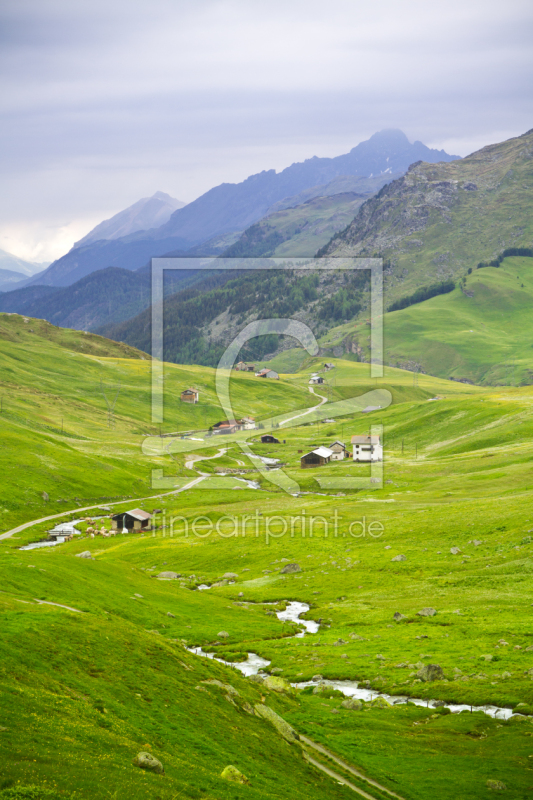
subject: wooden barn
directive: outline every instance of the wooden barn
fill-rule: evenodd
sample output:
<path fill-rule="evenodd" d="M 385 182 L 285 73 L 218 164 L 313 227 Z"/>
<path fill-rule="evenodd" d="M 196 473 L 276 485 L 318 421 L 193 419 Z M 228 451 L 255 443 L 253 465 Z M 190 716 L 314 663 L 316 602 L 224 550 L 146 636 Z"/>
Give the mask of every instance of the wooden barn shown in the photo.
<path fill-rule="evenodd" d="M 183 402 L 194 404 L 199 402 L 199 391 L 195 389 L 190 388 L 185 390 L 181 393 L 180 399 Z"/>
<path fill-rule="evenodd" d="M 112 518 L 112 530 L 120 530 L 127 529 L 128 531 L 135 530 L 135 531 L 150 528 L 150 526 L 152 515 L 144 510 L 138 509 L 133 509 L 133 510 L 116 514 Z"/>
<path fill-rule="evenodd" d="M 264 443 L 268 443 L 279 444 L 279 440 L 272 435 L 270 434 L 266 434 L 261 436 L 261 442 Z"/>
<path fill-rule="evenodd" d="M 276 379 L 279 379 L 279 375 L 276 371 L 269 369 L 265 368 L 256 374 L 256 377 Z"/>
<path fill-rule="evenodd" d="M 329 463 L 333 454 L 333 451 L 326 447 L 322 446 L 302 456 L 300 460 L 300 465 L 302 469 L 307 468 L 312 468 L 325 465 L 325 464 Z"/>
<path fill-rule="evenodd" d="M 213 434 L 232 434 L 242 429 L 238 421 L 234 420 L 225 420 L 217 423 L 213 425 Z"/>
<path fill-rule="evenodd" d="M 310 378 L 309 383 L 309 384 L 313 384 L 315 385 L 324 383 L 324 381 L 323 377 L 316 375 L 315 375 Z"/>

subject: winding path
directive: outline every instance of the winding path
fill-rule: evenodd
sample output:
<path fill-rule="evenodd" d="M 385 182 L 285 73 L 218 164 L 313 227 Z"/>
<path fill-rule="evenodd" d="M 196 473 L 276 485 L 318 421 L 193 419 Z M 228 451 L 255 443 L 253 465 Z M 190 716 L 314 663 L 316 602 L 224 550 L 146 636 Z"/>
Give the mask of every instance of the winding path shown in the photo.
<path fill-rule="evenodd" d="M 296 419 L 298 419 L 310 413 L 318 408 L 322 405 L 327 402 L 327 397 L 317 394 L 314 390 L 312 386 L 308 386 L 309 392 L 316 396 L 321 398 L 321 401 L 315 406 L 308 409 L 302 413 L 285 420 L 279 423 L 279 427 L 280 427 Z"/>
<path fill-rule="evenodd" d="M 194 469 L 194 464 L 199 461 L 215 459 L 220 457 L 227 452 L 228 448 L 220 448 L 218 453 L 212 456 L 201 456 L 189 457 L 189 460 L 185 460 L 185 467 L 188 469 Z"/>
<path fill-rule="evenodd" d="M 6 539 L 28 528 L 40 523 L 62 518 L 70 514 L 77 514 L 86 511 L 102 508 L 102 504 L 91 505 L 91 506 L 62 511 L 61 513 L 33 520 L 18 526 L 0 535 L 0 540 Z M 186 490 L 204 480 L 204 476 L 197 477 L 180 488 L 164 493 L 159 493 L 155 495 L 114 502 L 104 504 L 109 507 L 123 504 L 126 502 L 134 503 L 150 499 L 158 499 L 162 497 L 177 494 Z"/>

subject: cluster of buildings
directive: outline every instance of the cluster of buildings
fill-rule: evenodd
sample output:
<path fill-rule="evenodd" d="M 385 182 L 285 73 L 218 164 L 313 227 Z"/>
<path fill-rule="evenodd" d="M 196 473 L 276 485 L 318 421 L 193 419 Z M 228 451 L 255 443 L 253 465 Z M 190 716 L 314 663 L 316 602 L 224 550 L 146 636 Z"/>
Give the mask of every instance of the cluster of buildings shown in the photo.
<path fill-rule="evenodd" d="M 333 461 L 343 460 L 346 458 L 350 458 L 350 454 L 347 450 L 344 442 L 337 440 L 327 447 L 321 446 L 312 451 L 303 455 L 300 460 L 300 465 L 302 469 L 307 468 L 313 468 L 324 465 Z M 360 462 L 366 462 L 381 461 L 383 458 L 383 450 L 379 435 L 353 435 L 351 439 L 353 461 Z"/>
<path fill-rule="evenodd" d="M 242 419 L 236 420 L 235 419 L 222 421 L 217 423 L 212 426 L 212 430 L 213 434 L 232 434 L 239 431 L 246 430 L 255 430 L 256 426 L 254 418 L 248 417 L 243 417 Z"/>

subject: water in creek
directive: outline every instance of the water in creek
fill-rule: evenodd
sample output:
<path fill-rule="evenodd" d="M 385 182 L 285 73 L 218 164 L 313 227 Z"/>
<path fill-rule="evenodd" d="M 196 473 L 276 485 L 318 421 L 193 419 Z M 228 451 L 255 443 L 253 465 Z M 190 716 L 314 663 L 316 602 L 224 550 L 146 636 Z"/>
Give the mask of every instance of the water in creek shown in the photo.
<path fill-rule="evenodd" d="M 79 519 L 70 522 L 60 523 L 55 526 L 49 533 L 56 533 L 63 532 L 67 535 L 81 535 L 81 531 L 75 528 L 75 526 L 84 520 Z M 46 540 L 29 544 L 18 549 L 21 550 L 32 550 L 47 547 L 55 546 L 57 544 L 62 544 L 66 539 L 60 536 L 52 541 Z"/>
<path fill-rule="evenodd" d="M 370 701 L 379 696 L 383 697 L 392 704 L 405 703 L 409 702 L 422 707 L 434 707 L 437 701 L 411 697 L 390 695 L 365 688 L 360 688 L 357 682 L 353 681 L 329 680 L 315 680 L 291 684 L 296 688 L 302 689 L 309 686 L 327 685 L 342 692 L 345 696 Z M 301 638 L 307 634 L 313 634 L 319 631 L 319 623 L 313 620 L 307 620 L 299 618 L 311 607 L 307 604 L 293 601 L 288 603 L 285 611 L 275 612 L 280 621 L 298 623 L 305 626 L 305 630 L 296 634 L 294 638 Z M 219 659 L 215 660 L 238 669 L 246 676 L 254 675 L 269 666 L 270 662 L 254 653 L 248 653 L 248 659 L 243 662 L 230 663 Z M 512 710 L 491 705 L 481 706 L 471 706 L 463 704 L 446 704 L 453 714 L 463 711 L 482 711 L 492 717 L 500 719 L 507 719 L 513 715 Z M 214 653 L 206 653 L 199 647 L 189 649 L 193 653 L 210 658 L 215 658 Z"/>

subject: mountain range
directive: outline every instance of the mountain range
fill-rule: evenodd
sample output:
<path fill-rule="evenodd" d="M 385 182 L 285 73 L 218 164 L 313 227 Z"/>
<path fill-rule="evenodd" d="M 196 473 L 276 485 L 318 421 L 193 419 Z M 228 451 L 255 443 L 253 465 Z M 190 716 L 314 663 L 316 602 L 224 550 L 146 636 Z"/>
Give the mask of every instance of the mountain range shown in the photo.
<path fill-rule="evenodd" d="M 26 278 L 41 272 L 48 267 L 50 262 L 30 262 L 22 259 L 4 250 L 0 250 L 0 292 L 4 291 L 8 291 Z"/>
<path fill-rule="evenodd" d="M 387 130 L 375 134 L 368 140 L 359 144 L 348 153 L 334 158 L 313 158 L 292 165 L 279 173 L 272 169 L 251 176 L 239 184 L 224 183 L 210 190 L 189 204 L 175 210 L 164 224 L 144 230 L 134 229 L 121 236 L 122 214 L 131 219 L 133 206 L 95 229 L 67 254 L 53 263 L 43 272 L 28 281 L 27 285 L 41 284 L 67 286 L 97 270 L 112 266 L 135 270 L 145 265 L 151 257 L 172 254 L 183 254 L 194 248 L 200 256 L 209 250 L 209 243 L 216 237 L 240 233 L 273 210 L 279 210 L 278 203 L 298 204 L 297 196 L 306 193 L 306 200 L 319 196 L 332 181 L 353 176 L 372 178 L 378 176 L 390 181 L 394 174 L 405 172 L 411 163 L 422 158 L 431 163 L 458 159 L 440 150 L 431 149 L 420 142 L 410 143 L 403 131 Z M 111 230 L 113 238 L 97 238 L 106 230 Z"/>
<path fill-rule="evenodd" d="M 533 353 L 524 355 L 523 338 L 526 328 L 523 316 L 517 316 L 518 328 L 511 326 L 513 314 L 507 309 L 529 307 L 530 266 L 533 242 L 533 130 L 523 135 L 483 149 L 457 162 L 436 164 L 414 163 L 405 175 L 388 184 L 361 205 L 354 219 L 319 251 L 322 256 L 383 256 L 385 265 L 385 307 L 410 307 L 384 315 L 387 354 L 398 364 L 411 364 L 433 375 L 493 383 L 506 381 L 506 372 L 497 366 L 504 360 L 517 360 L 516 377 L 522 381 L 533 375 Z M 257 317 L 290 315 L 310 325 L 319 339 L 323 354 L 368 359 L 368 329 L 369 295 L 363 272 L 359 281 L 346 280 L 342 273 L 320 274 L 317 286 L 307 287 L 307 276 L 295 271 L 279 285 L 274 273 L 262 285 L 242 276 L 226 286 L 209 288 L 198 285 L 165 300 L 167 360 L 197 359 L 198 363 L 213 363 L 240 329 Z M 147 311 L 118 325 L 105 325 L 100 331 L 107 337 L 149 350 L 150 317 Z M 518 266 L 511 292 L 509 273 L 488 282 L 491 270 L 498 273 L 503 255 L 527 259 Z M 439 309 L 440 316 L 449 314 L 450 325 L 459 312 L 472 328 L 453 325 L 445 341 L 442 327 L 430 322 L 433 316 L 424 309 Z M 279 342 L 259 355 L 293 346 L 291 342 Z M 424 298 L 454 289 L 454 293 L 420 303 Z M 476 330 L 475 347 L 464 345 Z M 476 301 L 459 300 L 471 292 Z M 464 304 L 476 308 L 465 312 Z M 388 339 L 388 328 L 395 333 Z"/>

